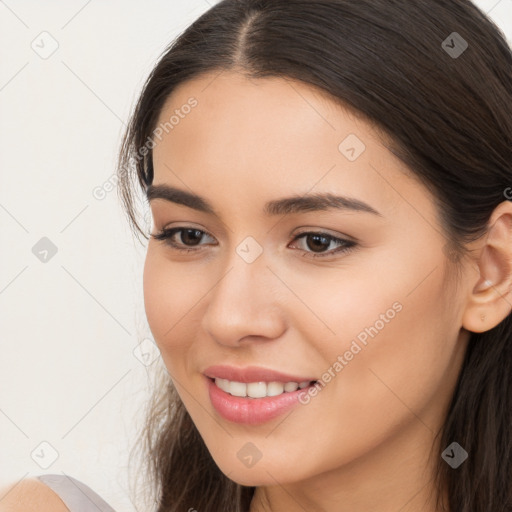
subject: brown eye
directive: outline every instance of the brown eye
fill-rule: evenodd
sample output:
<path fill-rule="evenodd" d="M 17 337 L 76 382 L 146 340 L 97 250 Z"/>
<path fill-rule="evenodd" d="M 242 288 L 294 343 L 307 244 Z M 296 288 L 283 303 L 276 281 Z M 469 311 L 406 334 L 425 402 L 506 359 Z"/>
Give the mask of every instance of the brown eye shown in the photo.
<path fill-rule="evenodd" d="M 294 240 L 306 239 L 305 249 L 300 249 L 304 252 L 304 256 L 317 257 L 326 257 L 347 252 L 358 246 L 356 242 L 335 237 L 326 233 L 307 232 L 297 236 Z M 188 252 L 199 251 L 201 247 L 207 244 L 200 244 L 201 239 L 206 235 L 214 238 L 204 231 L 191 227 L 176 227 L 169 229 L 164 229 L 159 233 L 150 235 L 157 240 L 162 241 L 174 250 Z M 339 245 L 338 248 L 327 250 L 332 243 Z M 176 241 L 175 235 L 179 233 L 181 241 Z"/>
<path fill-rule="evenodd" d="M 312 249 L 313 252 L 322 251 L 322 249 L 328 249 L 329 245 L 330 245 L 331 241 L 328 237 L 321 235 L 313 234 L 315 235 L 311 235 L 307 234 L 305 238 L 307 247 Z"/>
<path fill-rule="evenodd" d="M 207 233 L 196 228 L 186 227 L 175 227 L 177 228 L 165 229 L 158 233 L 150 236 L 157 240 L 162 241 L 174 249 L 190 252 L 198 249 L 193 249 L 193 247 L 204 245 L 199 243 L 203 236 L 208 234 Z M 180 233 L 181 242 L 176 242 L 173 237 L 178 233 Z"/>
<path fill-rule="evenodd" d="M 326 233 L 307 232 L 299 235 L 294 240 L 305 239 L 306 241 L 306 248 L 305 253 L 310 253 L 310 256 L 315 257 L 325 257 L 340 253 L 346 252 L 354 248 L 358 244 L 350 240 L 346 240 L 335 237 Z M 326 252 L 322 249 L 327 249 L 332 242 L 341 246 L 335 249 Z"/>
<path fill-rule="evenodd" d="M 202 235 L 201 236 L 202 231 L 195 229 L 180 229 L 181 233 L 181 239 L 185 245 L 188 245 L 190 241 L 194 246 L 201 239 Z"/>

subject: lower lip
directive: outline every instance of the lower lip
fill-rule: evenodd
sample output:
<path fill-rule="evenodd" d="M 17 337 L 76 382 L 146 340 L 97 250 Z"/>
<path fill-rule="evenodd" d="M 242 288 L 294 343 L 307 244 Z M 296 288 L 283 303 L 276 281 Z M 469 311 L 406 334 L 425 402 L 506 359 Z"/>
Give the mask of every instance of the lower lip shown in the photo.
<path fill-rule="evenodd" d="M 208 385 L 209 396 L 213 406 L 223 418 L 232 422 L 253 425 L 261 424 L 271 420 L 279 416 L 293 407 L 300 403 L 299 398 L 300 393 L 307 392 L 311 385 L 293 392 L 285 392 L 280 395 L 273 397 L 254 398 L 244 397 L 236 397 L 220 389 L 211 378 L 206 377 Z"/>

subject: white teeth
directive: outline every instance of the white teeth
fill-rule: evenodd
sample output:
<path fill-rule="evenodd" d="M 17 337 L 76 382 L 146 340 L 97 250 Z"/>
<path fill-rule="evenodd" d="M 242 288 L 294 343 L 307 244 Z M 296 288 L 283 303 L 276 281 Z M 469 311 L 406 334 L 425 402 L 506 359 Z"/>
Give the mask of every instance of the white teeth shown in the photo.
<path fill-rule="evenodd" d="M 286 385 L 280 382 L 270 382 L 267 384 L 267 388 L 266 392 L 267 396 L 277 396 L 283 393 L 286 389 L 287 383 Z"/>
<path fill-rule="evenodd" d="M 247 396 L 251 397 L 252 398 L 261 398 L 266 396 L 267 392 L 267 384 L 264 382 L 258 382 L 254 383 L 249 383 L 246 385 L 247 389 Z"/>
<path fill-rule="evenodd" d="M 284 391 L 288 392 L 292 392 L 298 389 L 299 385 L 298 383 L 294 382 L 289 382 L 284 385 Z M 308 383 L 309 385 L 309 382 Z"/>
<path fill-rule="evenodd" d="M 233 395 L 234 396 L 238 396 L 243 397 L 247 396 L 247 384 L 243 383 L 231 381 L 229 383 L 229 393 Z"/>
<path fill-rule="evenodd" d="M 229 382 L 227 379 L 223 379 L 217 378 L 215 380 L 216 385 L 221 389 L 226 392 L 229 392 Z"/>
<path fill-rule="evenodd" d="M 284 384 L 281 382 L 265 382 L 243 383 L 225 379 L 215 378 L 215 384 L 222 390 L 234 396 L 256 398 L 262 398 L 268 396 L 277 396 L 285 392 L 291 392 L 295 391 L 299 388 L 302 389 L 310 385 L 310 381 L 304 381 L 300 383 L 294 382 L 289 382 Z"/>

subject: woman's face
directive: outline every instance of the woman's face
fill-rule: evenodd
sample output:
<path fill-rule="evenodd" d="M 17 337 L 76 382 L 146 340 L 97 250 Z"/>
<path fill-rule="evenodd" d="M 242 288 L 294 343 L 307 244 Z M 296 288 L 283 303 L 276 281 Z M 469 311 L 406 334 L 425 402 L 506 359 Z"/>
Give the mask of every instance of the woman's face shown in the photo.
<path fill-rule="evenodd" d="M 221 471 L 242 485 L 271 485 L 303 481 L 330 472 L 352 478 L 374 468 L 383 480 L 396 478 L 396 470 L 406 479 L 412 468 L 421 465 L 442 422 L 459 372 L 469 332 L 460 329 L 466 289 L 447 286 L 445 244 L 431 195 L 383 145 L 373 128 L 306 84 L 274 78 L 250 80 L 235 73 L 210 74 L 184 84 L 169 98 L 160 116 L 153 153 L 155 191 L 150 193 L 154 235 L 164 229 L 182 228 L 167 240 L 150 239 L 144 271 L 145 306 L 149 325 L 167 368 L 188 411 Z M 215 386 L 205 373 L 214 364 L 242 369 L 255 366 L 318 384 L 294 391 L 291 405 L 281 395 L 271 398 L 234 397 Z M 180 201 L 189 194 L 201 197 L 211 212 L 169 200 L 158 186 L 182 190 Z M 233 393 L 281 392 L 280 384 L 243 386 L 227 383 Z M 322 208 L 312 198 L 327 194 L 346 197 Z M 245 381 L 287 381 L 271 375 L 245 374 Z M 299 199 L 277 206 L 277 202 L 293 196 Z M 190 252 L 172 248 L 171 241 Z"/>

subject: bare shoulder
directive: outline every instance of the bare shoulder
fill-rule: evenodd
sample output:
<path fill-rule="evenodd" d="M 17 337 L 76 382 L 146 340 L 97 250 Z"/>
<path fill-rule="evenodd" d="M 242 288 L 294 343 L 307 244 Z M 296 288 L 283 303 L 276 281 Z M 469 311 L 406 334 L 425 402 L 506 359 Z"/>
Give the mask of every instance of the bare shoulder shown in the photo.
<path fill-rule="evenodd" d="M 0 512 L 69 512 L 69 510 L 57 494 L 47 486 L 35 478 L 29 478 L 17 483 L 13 483 L 0 488 Z"/>

